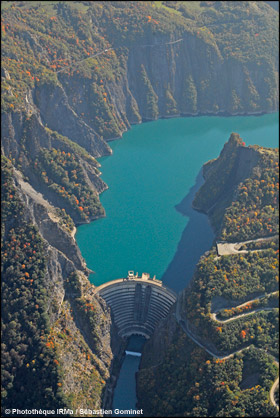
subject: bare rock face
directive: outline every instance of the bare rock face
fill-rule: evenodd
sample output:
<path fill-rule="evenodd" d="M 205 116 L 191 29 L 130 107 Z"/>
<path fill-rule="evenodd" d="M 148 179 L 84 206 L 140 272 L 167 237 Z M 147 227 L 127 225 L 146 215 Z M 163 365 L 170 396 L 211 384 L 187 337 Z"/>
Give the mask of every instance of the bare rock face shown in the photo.
<path fill-rule="evenodd" d="M 44 281 L 47 303 L 47 313 L 50 319 L 51 327 L 50 336 L 56 347 L 58 359 L 63 371 L 63 393 L 76 408 L 86 408 L 90 398 L 95 408 L 101 408 L 105 391 L 108 404 L 112 390 L 112 373 L 114 356 L 121 356 L 123 349 L 123 340 L 119 339 L 111 319 L 110 311 L 104 300 L 94 295 L 93 288 L 88 279 L 88 270 L 73 236 L 60 223 L 60 219 L 54 207 L 26 181 L 18 170 L 14 170 L 14 177 L 19 196 L 25 205 L 24 220 L 37 226 L 40 234 L 45 242 L 45 253 L 47 260 L 47 268 Z M 79 294 L 72 294 L 67 285 L 69 277 L 75 273 L 81 290 Z M 81 306 L 90 305 L 95 313 L 94 329 L 86 316 L 81 315 Z M 90 386 L 94 384 L 95 390 Z"/>
<path fill-rule="evenodd" d="M 54 248 L 64 256 L 72 266 L 72 272 L 76 269 L 81 270 L 85 269 L 85 263 L 82 257 L 79 249 L 73 237 L 59 225 L 59 218 L 54 208 L 49 202 L 44 199 L 42 195 L 34 190 L 30 184 L 24 181 L 20 172 L 16 171 L 16 180 L 17 180 L 22 199 L 28 208 L 28 212 L 26 216 L 29 222 L 31 222 L 37 226 L 43 238 L 48 242 L 49 246 Z M 62 272 L 65 278 L 71 271 L 67 268 Z"/>
<path fill-rule="evenodd" d="M 13 112 L 11 113 L 5 113 L 2 115 L 1 132 L 2 141 L 1 142 L 1 147 L 5 155 L 13 155 L 14 159 L 18 157 L 20 152 L 20 141 L 23 135 L 23 131 L 24 115 L 20 112 Z"/>
<path fill-rule="evenodd" d="M 263 83 L 267 82 L 266 74 L 267 68 L 256 68 L 249 63 L 243 64 L 233 58 L 224 58 L 216 43 L 207 43 L 186 32 L 182 37 L 182 41 L 172 45 L 173 38 L 164 38 L 154 39 L 149 48 L 135 48 L 130 51 L 127 63 L 127 74 L 129 87 L 139 107 L 141 116 L 147 117 L 147 108 L 140 77 L 141 66 L 145 68 L 146 74 L 158 99 L 157 103 L 160 116 L 166 117 L 178 114 L 233 114 L 256 113 L 264 111 L 264 106 L 268 112 L 277 107 L 277 87 L 275 91 L 275 96 L 271 97 L 261 98 Z M 170 108 L 170 94 L 174 100 L 176 111 Z M 278 79 L 273 79 L 276 87 Z"/>
<path fill-rule="evenodd" d="M 15 158 L 19 156 L 21 147 L 20 140 L 24 134 L 25 124 L 25 113 L 37 120 L 35 130 L 29 135 L 32 146 L 26 146 L 31 155 L 35 155 L 40 147 L 49 148 L 53 142 L 47 134 L 44 126 L 65 136 L 85 149 L 95 157 L 112 154 L 107 141 L 121 136 L 132 124 L 161 117 L 172 117 L 180 115 L 215 114 L 253 114 L 276 111 L 278 107 L 277 67 L 273 62 L 257 66 L 249 60 L 243 63 L 233 56 L 225 57 L 216 43 L 203 40 L 189 32 L 180 34 L 156 35 L 145 44 L 131 47 L 123 58 L 122 73 L 119 77 L 108 80 L 104 79 L 102 88 L 107 95 L 109 107 L 101 112 L 116 125 L 109 135 L 99 133 L 101 128 L 96 120 L 97 106 L 95 102 L 97 95 L 91 97 L 92 80 L 72 77 L 71 81 L 59 75 L 57 82 L 42 84 L 27 92 L 25 99 L 25 112 L 4 113 L 2 121 L 2 134 L 3 148 L 6 155 L 12 153 Z M 3 69 L 3 77 L 9 76 Z"/>
<path fill-rule="evenodd" d="M 91 407 L 98 408 L 103 397 L 103 405 L 110 405 L 118 367 L 113 368 L 113 356 L 120 358 L 125 342 L 118 337 L 105 302 L 92 294 L 92 286 L 87 279 L 89 272 L 73 237 L 61 224 L 56 208 L 64 208 L 77 225 L 78 219 L 70 205 L 40 180 L 31 163 L 37 158 L 43 150 L 56 149 L 74 153 L 83 171 L 83 177 L 88 189 L 97 196 L 108 187 L 100 177 L 99 166 L 95 158 L 113 153 L 107 141 L 120 137 L 131 125 L 146 120 L 183 115 L 212 114 L 250 114 L 275 111 L 278 107 L 277 71 L 276 56 L 270 61 L 259 62 L 257 66 L 249 60 L 239 60 L 233 56 L 226 56 L 214 39 L 197 37 L 191 30 L 181 28 L 180 31 L 151 33 L 125 49 L 121 56 L 116 58 L 119 72 L 115 77 L 102 76 L 102 87 L 96 83 L 98 77 L 65 76 L 54 74 L 52 79 L 34 85 L 27 89 L 23 106 L 16 110 L 4 112 L 2 116 L 2 151 L 18 169 L 14 171 L 14 180 L 21 199 L 25 204 L 24 220 L 36 225 L 45 243 L 45 253 L 48 261 L 45 282 L 48 297 L 48 310 L 61 365 L 64 371 L 64 392 L 76 407 L 88 407 L 91 387 L 97 387 Z M 159 327 L 145 348 L 142 363 L 143 368 L 159 364 L 176 330 L 176 322 L 172 313 Z M 252 170 L 257 158 L 254 150 L 231 143 L 224 152 L 234 151 L 231 166 L 224 183 L 218 190 L 221 194 L 232 181 L 239 182 Z M 84 314 L 75 296 L 67 292 L 67 281 L 73 273 L 77 274 L 81 289 L 80 302 L 87 304 L 96 312 L 94 330 Z M 50 64 L 47 52 L 35 34 L 22 28 L 22 36 L 33 51 L 38 51 L 41 61 Z M 223 155 L 220 160 L 206 166 L 204 171 L 206 180 L 211 180 L 211 174 L 223 164 Z M 220 196 L 213 195 L 215 201 L 197 199 L 197 207 L 207 213 Z M 10 80 L 12 75 L 3 67 L 1 74 L 3 80 Z M 98 28 L 99 24 L 93 13 L 89 21 Z M 100 206 L 96 217 L 105 216 L 105 211 Z M 8 95 L 13 96 L 13 90 L 9 87 Z M 11 58 L 19 60 L 15 54 L 11 52 Z M 106 131 L 108 123 L 112 127 Z"/>
<path fill-rule="evenodd" d="M 69 104 L 67 96 L 62 86 L 58 84 L 59 85 L 53 86 L 45 85 L 45 86 L 35 91 L 35 102 L 40 111 L 41 118 L 49 128 L 69 138 L 83 147 L 91 154 L 97 157 L 110 154 L 111 150 L 106 143 L 89 125 L 78 116 L 73 108 Z"/>
<path fill-rule="evenodd" d="M 256 165 L 260 157 L 260 155 L 254 147 L 247 147 L 240 136 L 236 133 L 232 133 L 228 141 L 224 146 L 219 157 L 206 163 L 203 167 L 203 173 L 205 182 L 195 196 L 193 203 L 193 207 L 197 210 L 208 214 L 213 226 L 216 231 L 224 212 L 225 207 L 233 198 L 237 185 L 249 176 L 252 170 Z"/>
<path fill-rule="evenodd" d="M 108 187 L 101 178 L 99 169 L 100 165 L 91 155 L 86 153 L 83 148 L 79 147 L 77 152 L 75 151 L 76 143 L 61 135 L 56 132 L 49 129 L 43 124 L 38 108 L 29 118 L 22 112 L 6 113 L 3 115 L 2 134 L 2 147 L 4 154 L 15 160 L 19 167 L 20 171 L 27 177 L 29 182 L 35 190 L 40 191 L 44 198 L 51 202 L 54 206 L 64 208 L 72 217 L 75 222 L 78 221 L 77 217 L 70 204 L 63 199 L 43 182 L 40 179 L 32 166 L 32 162 L 39 156 L 42 149 L 49 150 L 53 148 L 62 150 L 65 152 L 74 152 L 77 160 L 83 172 L 84 181 L 88 189 L 92 191 L 98 200 L 98 195 L 104 191 Z M 99 211 L 97 216 L 104 216 L 104 209 L 99 204 Z M 110 150 L 106 143 L 107 150 Z M 98 155 L 97 151 L 94 155 Z"/>

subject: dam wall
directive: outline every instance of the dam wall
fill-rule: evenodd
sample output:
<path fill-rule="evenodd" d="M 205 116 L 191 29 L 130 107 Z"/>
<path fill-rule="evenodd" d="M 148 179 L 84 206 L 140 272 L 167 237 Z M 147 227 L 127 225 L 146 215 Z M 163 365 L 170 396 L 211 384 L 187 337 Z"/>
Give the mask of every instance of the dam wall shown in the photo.
<path fill-rule="evenodd" d="M 143 272 L 142 277 L 138 277 L 138 272 L 134 276 L 134 272 L 130 271 L 127 277 L 111 281 L 95 288 L 94 292 L 100 295 L 106 302 L 110 306 L 114 322 L 118 328 L 118 332 L 121 337 L 128 337 L 132 335 L 141 335 L 148 339 L 153 333 L 155 328 L 160 320 L 166 317 L 170 309 L 177 299 L 176 293 L 162 284 L 163 283 L 155 278 L 150 278 L 149 274 Z"/>

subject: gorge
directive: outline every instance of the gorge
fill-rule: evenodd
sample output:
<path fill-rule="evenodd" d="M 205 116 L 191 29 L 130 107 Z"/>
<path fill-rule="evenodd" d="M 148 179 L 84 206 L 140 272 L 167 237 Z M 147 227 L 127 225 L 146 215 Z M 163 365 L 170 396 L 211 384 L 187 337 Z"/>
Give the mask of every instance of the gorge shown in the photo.
<path fill-rule="evenodd" d="M 2 79 L 2 291 L 3 374 L 2 381 L 3 414 L 10 408 L 50 408 L 69 407 L 77 411 L 90 405 L 97 409 L 110 400 L 125 344 L 110 316 L 110 309 L 102 298 L 94 293 L 94 288 L 88 278 L 102 282 L 122 277 L 131 269 L 157 274 L 169 288 L 183 289 L 192 276 L 201 254 L 210 248 L 213 236 L 209 225 L 205 241 L 201 232 L 208 223 L 206 216 L 191 210 L 191 201 L 202 182 L 201 167 L 209 158 L 216 158 L 232 131 L 239 133 L 246 142 L 267 145 L 264 141 L 275 137 L 275 133 L 262 130 L 262 121 L 275 121 L 278 104 L 278 13 L 265 2 L 41 2 L 3 2 L 1 75 Z M 103 261 L 110 259 L 111 270 L 98 267 L 98 249 L 111 243 L 101 227 L 114 232 L 111 213 L 129 219 L 125 203 L 130 203 L 131 191 L 120 199 L 115 212 L 110 201 L 117 175 L 107 181 L 105 166 L 122 170 L 117 151 L 133 131 L 139 134 L 140 143 L 128 141 L 126 168 L 146 169 L 150 186 L 150 199 L 145 210 L 143 180 L 123 173 L 116 183 L 124 181 L 138 192 L 132 203 L 139 203 L 135 215 L 140 216 L 140 222 L 126 228 L 135 237 L 139 234 L 138 247 L 124 259 L 105 256 Z M 263 165 L 254 167 L 255 182 L 262 176 L 263 195 L 247 215 L 245 207 L 240 220 L 236 216 L 236 205 L 227 206 L 230 216 L 225 218 L 221 237 L 246 241 L 245 232 L 252 233 L 251 220 L 261 233 L 275 233 L 274 218 L 278 205 L 274 199 L 277 183 L 272 167 L 275 160 L 275 150 L 257 152 Z M 186 342 L 179 351 L 177 342 L 184 339 L 170 318 L 165 321 L 167 336 L 161 335 L 162 323 L 145 348 L 139 383 L 139 401 L 143 403 L 143 387 L 149 388 L 154 383 L 148 378 L 158 343 L 161 347 L 158 357 L 163 368 L 167 368 L 165 353 L 173 352 L 173 360 L 190 346 Z M 274 311 L 259 315 L 253 344 L 268 343 L 268 329 L 273 342 L 275 322 Z M 205 201 L 198 197 L 194 205 L 205 213 L 213 206 L 209 194 L 221 165 L 216 162 L 205 165 L 204 173 L 208 187 Z M 264 255 L 260 263 L 265 272 L 248 278 L 255 291 L 257 277 L 263 277 L 267 289 L 274 284 L 274 254 Z M 206 319 L 209 314 L 202 301 L 213 292 L 207 288 L 199 306 L 195 291 L 186 310 L 187 317 L 191 306 L 196 323 L 200 325 L 199 308 Z M 134 124 L 149 121 L 172 132 L 160 147 L 162 137 L 147 139 L 152 124 L 141 124 L 126 132 Z M 94 243 L 78 247 L 74 235 L 77 227 L 77 238 L 93 225 L 96 230 Z M 182 134 L 191 137 L 198 128 L 204 130 L 204 143 L 193 140 L 189 150 L 181 147 Z M 209 214 L 214 227 L 221 222 L 223 203 L 219 197 L 219 205 Z M 259 379 L 264 395 L 275 372 L 271 362 L 271 373 L 263 373 Z M 231 332 L 236 345 L 236 331 L 247 341 L 249 333 L 233 330 L 229 325 L 222 327 L 226 339 Z M 253 118 L 256 128 L 252 142 L 247 137 L 245 121 Z M 246 369 L 266 362 L 249 351 Z M 230 130 L 230 118 L 221 118 L 214 115 L 237 115 L 238 126 Z M 167 376 L 164 387 L 168 387 L 175 375 L 164 370 L 154 377 Z M 178 390 L 164 412 L 171 415 Z M 224 121 L 225 135 L 214 130 L 219 121 Z M 167 210 L 156 212 L 170 197 L 168 191 L 173 193 Z M 219 287 L 223 279 L 222 266 L 216 266 Z M 198 382 L 193 382 L 195 394 L 188 393 L 189 400 L 194 403 Z M 154 414 L 154 407 L 147 396 L 145 408 Z M 212 128 L 213 134 L 214 147 L 205 139 Z M 221 398 L 220 411 L 233 400 Z M 158 168 L 164 168 L 175 175 L 163 176 Z M 195 287 L 204 286 L 203 276 L 199 282 L 194 275 Z M 193 175 L 185 184 L 186 166 Z M 84 248 L 91 250 L 94 259 L 89 261 Z M 229 223 L 232 218 L 240 230 L 234 231 Z M 185 259 L 186 242 L 190 244 L 189 258 Z M 269 113 L 255 118 L 240 115 Z M 234 358 L 233 373 L 241 370 Z M 245 413 L 253 416 L 249 405 L 244 405 Z M 248 191 L 252 190 L 250 180 L 244 178 Z M 183 159 L 191 152 L 200 158 Z M 179 115 L 191 116 L 186 119 L 169 119 Z M 171 163 L 170 156 L 174 150 L 178 157 Z M 156 247 L 159 257 L 150 257 Z M 201 354 L 195 349 L 192 361 Z M 99 157 L 105 174 L 100 174 Z M 116 248 L 122 253 L 122 245 L 116 242 Z M 123 135 L 122 141 L 108 142 Z M 142 164 L 136 165 L 143 150 Z M 196 243 L 191 231 L 202 241 Z M 102 196 L 102 206 L 98 196 L 109 187 Z M 206 337 L 205 322 L 200 323 Z M 159 392 L 155 400 L 166 397 Z M 208 410 L 197 411 L 207 417 Z M 148 173 L 149 166 L 156 168 L 154 172 Z M 166 227 L 157 229 L 157 221 Z M 218 342 L 222 347 L 226 342 L 221 338 Z M 152 197 L 161 191 L 156 202 Z M 267 413 L 265 402 L 260 408 Z M 212 257 L 212 249 L 204 260 Z"/>
<path fill-rule="evenodd" d="M 214 237 L 207 222 L 207 217 L 193 210 L 191 206 L 195 193 L 201 185 L 201 181 L 193 187 L 202 164 L 201 159 L 207 160 L 217 156 L 224 143 L 224 137 L 229 136 L 230 132 L 238 128 L 247 145 L 256 143 L 272 147 L 277 146 L 278 114 L 261 116 L 216 118 L 210 117 L 161 120 L 135 127 L 125 135 L 121 141 L 112 143 L 114 153 L 102 162 L 103 172 L 102 176 L 110 187 L 101 197 L 101 201 L 107 213 L 107 217 L 91 224 L 78 227 L 77 240 L 88 266 L 95 269 L 96 273 L 91 276 L 93 283 L 99 284 L 113 278 L 114 270 L 118 272 L 115 277 L 124 277 L 131 264 L 136 270 L 158 272 L 158 265 L 164 272 L 157 277 L 177 292 L 183 289 L 192 276 L 194 268 L 202 254 L 211 248 Z M 168 248 L 168 254 L 174 254 L 174 258 L 168 263 L 165 256 L 159 260 L 154 260 L 153 247 L 160 248 Z M 178 205 L 181 213 L 182 222 L 174 246 L 170 238 L 175 238 Z M 93 252 L 95 235 L 104 237 Z M 147 208 L 153 207 L 153 219 L 146 218 Z M 172 137 L 173 145 L 167 156 L 165 150 Z M 166 236 L 162 224 L 172 232 Z M 133 383 L 126 378 L 126 387 L 132 387 Z M 187 193 L 188 199 L 184 198 L 184 192 L 193 189 L 192 193 Z M 125 366 L 126 373 L 130 376 L 130 366 Z M 153 234 L 159 239 L 158 243 L 151 238 Z M 103 275 L 98 279 L 99 265 Z M 112 241 L 115 242 L 113 255 L 111 249 Z M 138 161 L 130 158 L 137 153 Z M 114 267 L 111 274 L 112 266 L 106 261 L 110 259 Z M 140 229 L 145 223 L 145 235 Z M 128 179 L 124 177 L 127 171 L 131 174 Z M 133 186 L 136 180 L 141 189 Z M 140 200 L 138 190 L 142 190 Z M 197 246 L 197 259 L 194 250 Z M 144 253 L 143 261 L 141 265 L 141 257 Z M 243 175 L 239 169 L 239 177 Z M 151 177 L 153 181 L 151 193 Z M 165 268 L 160 266 L 164 262 Z M 126 398 L 128 403 L 131 398 Z M 130 184 L 129 178 L 133 179 Z M 187 240 L 182 237 L 187 236 Z M 123 264 L 119 261 L 123 259 Z M 179 183 L 178 178 L 182 179 Z"/>

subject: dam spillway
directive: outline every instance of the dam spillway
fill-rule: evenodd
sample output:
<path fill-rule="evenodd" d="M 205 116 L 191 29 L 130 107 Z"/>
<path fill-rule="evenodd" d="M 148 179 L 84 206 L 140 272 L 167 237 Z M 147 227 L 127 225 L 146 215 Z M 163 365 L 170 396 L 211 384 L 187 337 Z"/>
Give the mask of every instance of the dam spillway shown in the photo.
<path fill-rule="evenodd" d="M 175 292 L 163 285 L 161 281 L 150 277 L 149 273 L 143 273 L 142 277 L 138 277 L 138 273 L 135 275 L 133 271 L 129 271 L 127 277 L 111 281 L 101 285 L 95 288 L 94 293 L 100 295 L 106 302 L 110 306 L 114 322 L 118 328 L 118 332 L 121 337 L 128 337 L 132 335 L 141 335 L 149 339 L 160 320 L 166 317 L 172 306 L 177 301 L 177 296 Z"/>

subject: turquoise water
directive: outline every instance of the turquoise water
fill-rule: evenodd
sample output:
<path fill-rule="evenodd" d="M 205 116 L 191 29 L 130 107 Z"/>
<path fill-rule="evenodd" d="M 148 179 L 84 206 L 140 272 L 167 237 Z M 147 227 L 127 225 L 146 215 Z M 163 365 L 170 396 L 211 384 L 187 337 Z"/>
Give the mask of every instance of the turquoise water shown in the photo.
<path fill-rule="evenodd" d="M 90 279 L 96 286 L 110 280 L 126 276 L 129 269 L 139 273 L 148 272 L 163 280 L 165 284 L 177 291 L 185 287 L 201 254 L 211 246 L 214 237 L 206 216 L 191 209 L 191 202 L 196 191 L 202 182 L 201 167 L 207 161 L 218 156 L 232 132 L 237 132 L 247 144 L 256 144 L 272 147 L 278 146 L 278 113 L 260 116 L 238 117 L 199 117 L 164 119 L 135 126 L 123 135 L 122 139 L 109 143 L 113 150 L 113 156 L 100 158 L 102 178 L 110 188 L 101 195 L 101 200 L 106 212 L 106 218 L 78 227 L 76 236 L 77 242 L 89 268 L 96 272 Z"/>
<path fill-rule="evenodd" d="M 207 161 L 219 155 L 231 132 L 238 132 L 247 144 L 256 144 L 272 147 L 278 146 L 278 113 L 256 117 L 203 117 L 160 120 L 135 126 L 123 136 L 121 140 L 110 143 L 114 155 L 100 159 L 103 180 L 108 184 L 109 189 L 101 195 L 101 201 L 106 211 L 107 217 L 78 228 L 76 238 L 79 246 L 88 266 L 96 272 L 91 278 L 95 285 L 117 278 L 126 276 L 128 270 L 132 269 L 140 273 L 145 271 L 163 280 L 165 284 L 178 291 L 185 287 L 192 275 L 199 257 L 210 247 L 214 237 L 206 216 L 191 209 L 191 203 L 195 194 L 202 182 L 201 167 Z M 137 401 L 135 374 L 139 368 L 140 358 L 126 355 L 124 359 L 114 394 L 113 409 L 134 409 Z M 127 349 L 141 351 L 142 342 L 132 335 Z"/>

